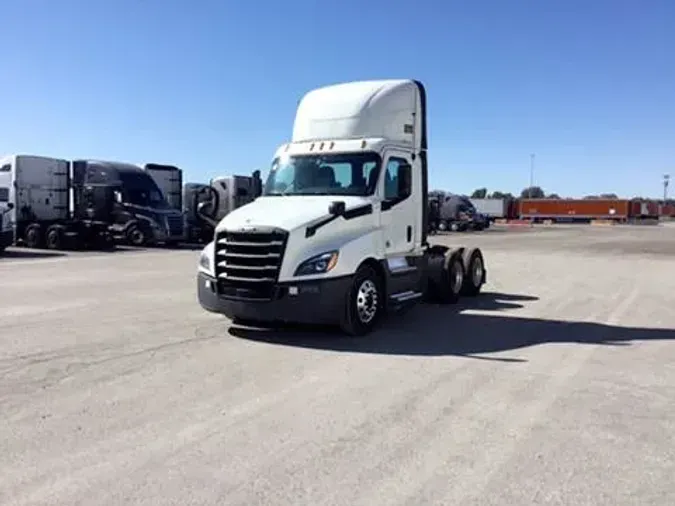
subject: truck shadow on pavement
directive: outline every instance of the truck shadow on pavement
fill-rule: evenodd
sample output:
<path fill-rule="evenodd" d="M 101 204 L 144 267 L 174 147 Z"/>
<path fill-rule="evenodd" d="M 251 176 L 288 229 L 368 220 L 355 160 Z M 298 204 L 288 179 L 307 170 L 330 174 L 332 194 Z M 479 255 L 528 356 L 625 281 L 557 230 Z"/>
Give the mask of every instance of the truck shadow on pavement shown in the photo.
<path fill-rule="evenodd" d="M 54 258 L 66 256 L 66 253 L 57 251 L 49 250 L 21 249 L 22 248 L 10 248 L 0 253 L 0 259 L 25 259 L 48 258 Z"/>
<path fill-rule="evenodd" d="M 359 338 L 345 337 L 333 328 L 286 326 L 272 330 L 233 326 L 229 330 L 230 334 L 239 338 L 271 344 L 340 352 L 417 356 L 457 356 L 505 362 L 525 362 L 525 359 L 482 355 L 510 351 L 550 343 L 570 343 L 618 346 L 630 345 L 631 341 L 675 340 L 675 329 L 660 329 L 621 327 L 597 323 L 552 320 L 500 315 L 500 311 L 525 307 L 522 302 L 537 301 L 538 297 L 491 292 L 453 306 L 431 305 L 419 305 L 402 314 L 392 315 L 382 327 L 371 335 Z M 468 314 L 461 312 L 468 309 L 492 312 L 496 314 Z"/>

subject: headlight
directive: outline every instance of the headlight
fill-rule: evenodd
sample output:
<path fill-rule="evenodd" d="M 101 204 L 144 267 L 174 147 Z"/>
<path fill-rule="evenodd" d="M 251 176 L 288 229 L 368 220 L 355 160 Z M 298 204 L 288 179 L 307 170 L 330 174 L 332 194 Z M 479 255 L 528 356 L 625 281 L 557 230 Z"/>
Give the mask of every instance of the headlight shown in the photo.
<path fill-rule="evenodd" d="M 338 251 L 330 251 L 311 258 L 301 263 L 297 269 L 296 268 L 295 276 L 300 276 L 326 273 L 333 269 L 337 263 L 338 257 Z"/>
<path fill-rule="evenodd" d="M 204 270 L 210 273 L 212 272 L 212 261 L 213 243 L 209 243 L 202 251 L 199 258 L 199 267 Z"/>

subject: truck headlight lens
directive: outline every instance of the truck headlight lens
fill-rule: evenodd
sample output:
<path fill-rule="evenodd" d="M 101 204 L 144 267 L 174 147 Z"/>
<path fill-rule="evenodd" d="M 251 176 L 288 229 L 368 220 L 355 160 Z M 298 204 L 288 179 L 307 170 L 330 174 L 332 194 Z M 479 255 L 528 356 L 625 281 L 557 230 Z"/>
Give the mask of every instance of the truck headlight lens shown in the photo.
<path fill-rule="evenodd" d="M 214 243 L 210 243 L 201 251 L 199 259 L 199 266 L 200 270 L 206 271 L 208 274 L 213 272 L 212 266 Z"/>
<path fill-rule="evenodd" d="M 296 268 L 295 276 L 300 276 L 326 273 L 333 269 L 337 263 L 338 257 L 338 251 L 330 251 L 313 257 L 301 263 L 297 269 Z"/>

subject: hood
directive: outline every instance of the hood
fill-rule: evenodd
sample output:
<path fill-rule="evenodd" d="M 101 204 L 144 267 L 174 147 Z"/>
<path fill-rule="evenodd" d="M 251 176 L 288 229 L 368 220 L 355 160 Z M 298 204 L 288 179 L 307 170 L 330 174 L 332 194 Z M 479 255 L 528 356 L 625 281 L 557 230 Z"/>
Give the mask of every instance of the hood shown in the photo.
<path fill-rule="evenodd" d="M 134 204 L 129 203 L 125 203 L 124 206 L 134 212 L 141 214 L 145 213 L 148 214 L 153 214 L 161 216 L 175 216 L 184 214 L 180 210 L 173 208 L 158 208 L 145 206 L 141 206 Z"/>
<path fill-rule="evenodd" d="M 234 229 L 249 226 L 274 226 L 290 231 L 328 214 L 328 208 L 333 201 L 344 201 L 347 210 L 372 202 L 365 197 L 330 195 L 328 196 L 277 196 L 261 197 L 231 212 L 219 222 L 217 229 Z"/>

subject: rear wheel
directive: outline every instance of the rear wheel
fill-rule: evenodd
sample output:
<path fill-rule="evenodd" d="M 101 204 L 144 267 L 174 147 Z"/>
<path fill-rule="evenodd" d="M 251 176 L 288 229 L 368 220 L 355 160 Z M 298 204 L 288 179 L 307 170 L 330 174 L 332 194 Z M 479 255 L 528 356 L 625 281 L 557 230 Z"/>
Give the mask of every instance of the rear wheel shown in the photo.
<path fill-rule="evenodd" d="M 48 249 L 53 250 L 58 250 L 62 249 L 63 245 L 63 232 L 60 226 L 52 226 L 47 230 L 46 239 L 46 245 Z"/>
<path fill-rule="evenodd" d="M 462 288 L 462 295 L 474 296 L 479 294 L 483 285 L 485 275 L 484 262 L 482 255 L 479 250 L 476 249 L 467 251 L 468 256 L 466 264 L 467 266 L 467 271 Z"/>
<path fill-rule="evenodd" d="M 384 311 L 384 294 L 382 281 L 375 270 L 367 264 L 360 267 L 354 277 L 352 285 L 347 295 L 344 311 L 340 324 L 341 329 L 347 334 L 353 336 L 363 336 L 373 331 L 379 322 Z"/>
<path fill-rule="evenodd" d="M 436 288 L 436 294 L 439 302 L 445 304 L 452 304 L 457 302 L 460 297 L 465 278 L 465 273 L 464 264 L 460 255 L 456 253 L 448 253 L 443 271 L 443 275 L 441 279 L 441 283 Z"/>
<path fill-rule="evenodd" d="M 40 225 L 36 224 L 32 224 L 27 227 L 24 236 L 24 241 L 26 246 L 30 248 L 38 248 L 42 247 L 42 240 L 43 242 L 42 231 Z"/>

